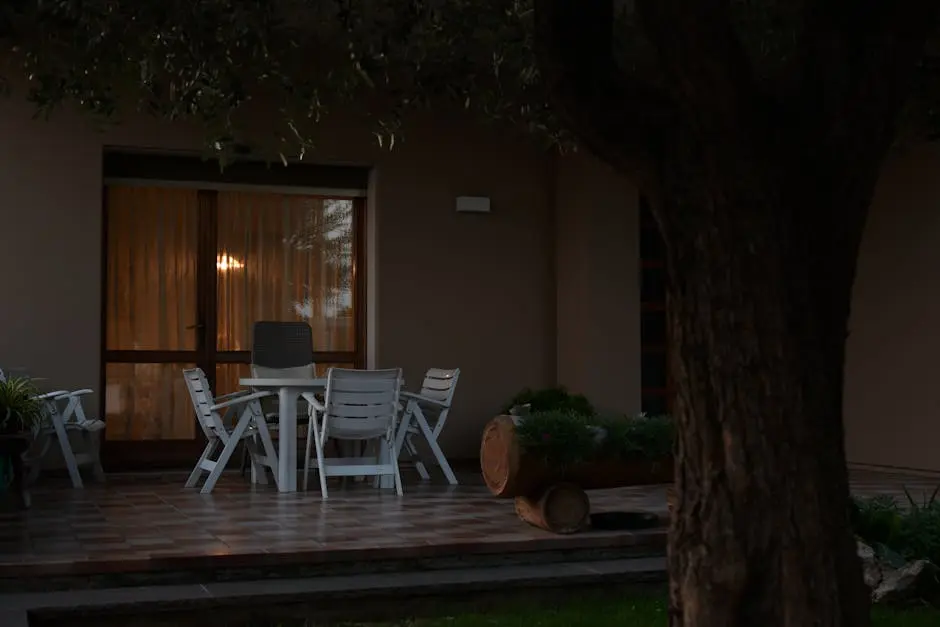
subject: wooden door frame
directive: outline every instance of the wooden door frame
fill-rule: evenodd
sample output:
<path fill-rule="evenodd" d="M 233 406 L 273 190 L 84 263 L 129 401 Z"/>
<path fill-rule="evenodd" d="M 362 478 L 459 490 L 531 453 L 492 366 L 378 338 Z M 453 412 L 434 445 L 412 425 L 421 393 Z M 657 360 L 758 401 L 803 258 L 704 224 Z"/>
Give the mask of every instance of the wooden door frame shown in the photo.
<path fill-rule="evenodd" d="M 668 320 L 665 324 L 665 334 L 662 340 L 662 344 L 650 344 L 644 341 L 642 330 L 640 334 L 641 368 L 641 408 L 644 404 L 644 400 L 650 396 L 660 397 L 664 399 L 667 412 L 671 413 L 674 407 L 675 391 L 672 370 Z M 665 317 L 666 311 L 665 295 L 663 302 L 649 303 L 643 301 L 643 289 L 644 269 L 655 269 L 661 272 L 664 285 L 668 290 L 668 274 L 665 258 L 657 259 L 648 259 L 643 256 L 638 245 L 640 288 L 638 296 L 640 303 L 641 325 L 643 313 L 662 313 Z M 642 374 L 643 358 L 644 354 L 663 354 L 666 370 L 666 387 L 647 388 L 642 385 Z M 656 230 L 654 221 L 651 229 L 646 220 L 653 220 L 647 196 L 640 195 L 638 205 L 638 224 L 639 232 L 638 242 L 642 241 L 644 230 Z M 656 236 L 661 237 L 657 231 Z"/>
<path fill-rule="evenodd" d="M 107 366 L 116 363 L 194 363 L 205 370 L 208 380 L 215 386 L 217 364 L 250 364 L 250 351 L 218 351 L 216 346 L 218 326 L 217 277 L 216 261 L 218 237 L 218 189 L 209 188 L 213 183 L 236 184 L 246 190 L 271 191 L 271 187 L 307 187 L 311 181 L 318 182 L 325 176 L 339 182 L 343 187 L 333 184 L 332 189 L 356 189 L 349 184 L 361 183 L 362 190 L 367 188 L 368 172 L 352 168 L 302 166 L 285 175 L 290 168 L 272 170 L 259 163 L 240 164 L 234 180 L 230 169 L 221 174 L 216 164 L 209 164 L 215 170 L 195 166 L 195 159 L 154 155 L 121 155 L 114 161 L 118 179 L 152 180 L 155 185 L 175 180 L 198 193 L 197 296 L 197 350 L 150 351 L 109 350 L 107 346 L 108 318 L 108 183 L 102 185 L 101 284 L 101 326 L 99 402 L 101 415 L 106 417 Z M 109 470 L 140 470 L 183 469 L 194 463 L 204 446 L 204 437 L 198 428 L 194 440 L 109 440 L 102 434 L 102 459 Z M 315 351 L 316 363 L 353 363 L 357 367 L 365 367 L 367 351 L 366 198 L 358 194 L 354 196 L 309 194 L 326 198 L 349 197 L 353 202 L 353 265 L 354 351 Z M 106 173 L 110 155 L 105 155 Z M 310 175 L 315 171 L 320 178 Z"/>

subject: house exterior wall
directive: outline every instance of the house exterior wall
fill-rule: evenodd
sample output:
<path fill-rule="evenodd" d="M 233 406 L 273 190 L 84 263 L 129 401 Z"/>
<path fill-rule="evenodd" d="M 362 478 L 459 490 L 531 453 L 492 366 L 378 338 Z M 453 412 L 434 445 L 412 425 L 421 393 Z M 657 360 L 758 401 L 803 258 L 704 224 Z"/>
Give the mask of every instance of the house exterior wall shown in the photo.
<path fill-rule="evenodd" d="M 463 372 L 450 422 L 442 437 L 442 444 L 456 458 L 476 455 L 481 427 L 522 386 L 545 386 L 555 381 L 554 232 L 550 158 L 529 144 L 508 139 L 498 129 L 472 126 L 459 119 L 429 117 L 411 123 L 393 151 L 379 149 L 364 127 L 335 121 L 326 125 L 314 158 L 321 162 L 367 164 L 373 167 L 368 213 L 370 240 L 369 306 L 373 364 L 379 367 L 402 366 L 409 385 L 417 385 L 428 367 L 460 367 Z M 183 126 L 165 126 L 150 120 L 130 120 L 105 133 L 96 132 L 83 117 L 63 110 L 48 121 L 34 121 L 28 104 L 4 98 L 0 103 L 0 257 L 6 289 L 0 303 L 0 367 L 23 367 L 63 388 L 99 387 L 101 327 L 102 154 L 105 146 L 178 150 L 199 149 L 198 132 Z M 460 195 L 490 196 L 491 215 L 456 214 L 455 198 Z"/>
<path fill-rule="evenodd" d="M 847 456 L 852 463 L 940 471 L 940 344 L 940 176 L 940 148 L 933 144 L 900 150 L 887 164 L 882 174 L 862 242 L 854 294 L 847 351 L 845 394 L 845 417 Z"/>
<path fill-rule="evenodd" d="M 639 198 L 636 188 L 626 179 L 589 156 L 575 154 L 558 158 L 555 177 L 556 223 L 557 381 L 572 390 L 585 394 L 599 411 L 635 414 L 640 410 L 640 373 Z"/>
<path fill-rule="evenodd" d="M 380 150 L 363 126 L 349 120 L 328 122 L 313 158 L 324 163 L 352 163 L 372 166 L 368 213 L 369 355 L 372 366 L 402 366 L 412 386 L 429 366 L 463 368 L 455 407 L 441 440 L 450 456 L 469 458 L 477 453 L 481 426 L 521 387 L 560 383 L 589 396 L 602 411 L 636 412 L 640 407 L 639 293 L 637 192 L 629 182 L 584 154 L 552 158 L 525 143 L 459 118 L 439 116 L 412 121 L 394 152 Z M 0 257 L 5 287 L 0 302 L 0 367 L 24 367 L 61 387 L 99 389 L 101 274 L 101 156 L 105 146 L 193 151 L 199 147 L 197 130 L 138 118 L 99 133 L 82 117 L 64 110 L 48 121 L 33 121 L 31 107 L 12 98 L 0 101 Z M 883 173 L 860 254 L 849 340 L 845 395 L 847 452 L 850 462 L 940 471 L 934 443 L 940 438 L 940 334 L 932 331 L 940 317 L 940 283 L 934 278 L 940 263 L 940 179 L 933 174 L 940 165 L 940 149 L 922 146 L 892 158 Z M 492 198 L 491 215 L 456 214 L 453 201 L 457 195 L 483 195 Z"/>

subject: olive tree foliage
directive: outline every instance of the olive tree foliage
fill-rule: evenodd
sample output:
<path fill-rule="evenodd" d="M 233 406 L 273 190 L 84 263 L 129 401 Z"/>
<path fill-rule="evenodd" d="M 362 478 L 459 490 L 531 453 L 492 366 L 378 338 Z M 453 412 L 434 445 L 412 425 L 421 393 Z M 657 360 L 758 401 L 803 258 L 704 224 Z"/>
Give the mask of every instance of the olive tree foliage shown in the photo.
<path fill-rule="evenodd" d="M 553 113 L 538 64 L 533 0 L 196 0 L 5 0 L 0 6 L 0 88 L 28 78 L 29 96 L 43 115 L 65 102 L 77 103 L 98 119 L 113 120 L 134 109 L 170 120 L 193 120 L 205 129 L 208 149 L 226 156 L 240 141 L 239 114 L 249 101 L 262 97 L 280 112 L 272 127 L 286 153 L 302 152 L 316 140 L 316 125 L 331 109 L 355 110 L 372 118 L 377 142 L 390 149 L 400 135 L 402 118 L 412 110 L 434 106 L 465 107 L 487 119 L 501 120 L 552 144 L 572 148 L 574 140 Z M 797 0 L 731 0 L 738 33 L 761 78 L 775 79 L 785 68 L 799 40 L 804 2 Z M 632 0 L 616 0 L 612 43 L 620 69 L 655 87 L 660 79 L 655 60 L 636 18 Z M 934 102 L 935 62 L 924 60 L 919 103 Z M 916 109 L 916 126 L 935 114 L 929 105 Z M 656 115 L 655 104 L 637 97 L 637 107 L 652 106 L 642 114 Z M 772 83 L 786 88 L 785 80 Z"/>
<path fill-rule="evenodd" d="M 532 2 L 524 0 L 493 0 L 483 3 L 470 0 L 6 0 L 0 8 L 0 36 L 7 80 L 23 75 L 29 79 L 29 96 L 44 114 L 66 101 L 75 101 L 95 116 L 110 120 L 134 108 L 169 120 L 190 119 L 205 128 L 209 148 L 224 153 L 239 142 L 239 113 L 250 100 L 262 98 L 281 113 L 272 121 L 286 151 L 304 150 L 316 136 L 316 125 L 331 109 L 355 110 L 373 119 L 377 142 L 392 148 L 404 115 L 436 103 L 463 107 L 519 126 L 554 142 L 564 138 L 550 116 L 533 56 Z"/>

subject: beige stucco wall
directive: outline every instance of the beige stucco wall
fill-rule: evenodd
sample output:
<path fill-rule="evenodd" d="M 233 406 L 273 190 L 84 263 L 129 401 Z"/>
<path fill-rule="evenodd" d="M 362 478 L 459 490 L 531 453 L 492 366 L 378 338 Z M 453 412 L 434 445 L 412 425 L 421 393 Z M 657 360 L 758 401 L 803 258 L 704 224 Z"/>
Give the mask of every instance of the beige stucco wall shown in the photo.
<path fill-rule="evenodd" d="M 847 352 L 845 408 L 847 454 L 850 462 L 940 471 L 940 336 L 940 176 L 940 149 L 935 145 L 910 148 L 892 157 L 883 172 L 869 218 L 859 258 Z"/>
<path fill-rule="evenodd" d="M 556 171 L 557 353 L 558 382 L 587 396 L 599 411 L 634 413 L 640 410 L 640 326 L 638 232 L 639 225 L 638 192 L 629 181 L 587 155 L 568 155 L 558 159 Z"/>
<path fill-rule="evenodd" d="M 377 366 L 402 366 L 413 383 L 428 366 L 460 366 L 464 372 L 451 422 L 443 436 L 444 446 L 455 457 L 473 457 L 482 425 L 518 388 L 559 382 L 588 395 L 601 409 L 632 412 L 639 408 L 639 330 L 636 189 L 590 157 L 574 155 L 550 159 L 534 147 L 458 118 L 436 117 L 414 122 L 393 152 L 379 150 L 362 127 L 351 122 L 328 124 L 314 157 L 320 161 L 373 165 L 370 195 L 370 351 Z M 95 132 L 84 118 L 63 111 L 47 122 L 31 120 L 32 109 L 18 100 L 0 99 L 0 260 L 5 284 L 0 303 L 0 367 L 24 367 L 63 387 L 99 387 L 100 329 L 101 155 L 105 145 L 181 150 L 199 147 L 195 130 L 135 119 L 105 133 Z M 940 470 L 934 442 L 940 437 L 940 334 L 932 331 L 940 317 L 940 210 L 940 149 L 924 146 L 893 157 L 882 176 L 862 248 L 854 299 L 846 378 L 847 449 L 850 462 Z M 493 200 L 491 215 L 460 215 L 453 210 L 456 195 L 487 195 Z"/>
<path fill-rule="evenodd" d="M 427 367 L 460 367 L 463 372 L 451 421 L 441 440 L 454 457 L 473 456 L 478 448 L 480 427 L 521 386 L 544 386 L 555 381 L 554 225 L 550 158 L 532 145 L 509 138 L 497 129 L 468 124 L 465 120 L 440 116 L 411 123 L 393 152 L 379 150 L 363 127 L 329 120 L 313 157 L 318 161 L 373 165 L 369 213 L 372 233 L 370 271 L 371 352 L 377 366 L 402 366 L 411 385 L 417 384 Z M 64 388 L 99 387 L 101 246 L 101 156 L 105 145 L 180 150 L 198 148 L 198 135 L 190 128 L 157 124 L 150 120 L 131 120 L 105 133 L 98 133 L 80 116 L 61 111 L 48 122 L 31 120 L 31 107 L 14 99 L 0 100 L 0 258 L 5 285 L 0 300 L 0 367 L 24 367 Z M 455 213 L 456 195 L 490 196 L 493 212 L 485 216 Z"/>

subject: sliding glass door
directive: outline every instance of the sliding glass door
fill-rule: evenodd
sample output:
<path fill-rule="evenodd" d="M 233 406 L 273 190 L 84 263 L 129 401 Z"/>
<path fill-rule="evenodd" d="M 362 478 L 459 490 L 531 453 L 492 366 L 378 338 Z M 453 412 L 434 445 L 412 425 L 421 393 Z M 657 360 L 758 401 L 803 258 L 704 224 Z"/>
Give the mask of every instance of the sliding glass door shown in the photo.
<path fill-rule="evenodd" d="M 117 181 L 105 187 L 106 265 L 104 315 L 103 387 L 106 422 L 104 456 L 109 467 L 132 468 L 182 467 L 194 463 L 203 442 L 180 370 L 197 365 L 206 371 L 217 395 L 237 390 L 237 380 L 248 373 L 253 322 L 260 320 L 303 320 L 312 325 L 317 362 L 324 367 L 331 364 L 364 365 L 361 252 L 364 201 L 357 197 L 328 197 L 286 192 L 278 193 Z"/>

